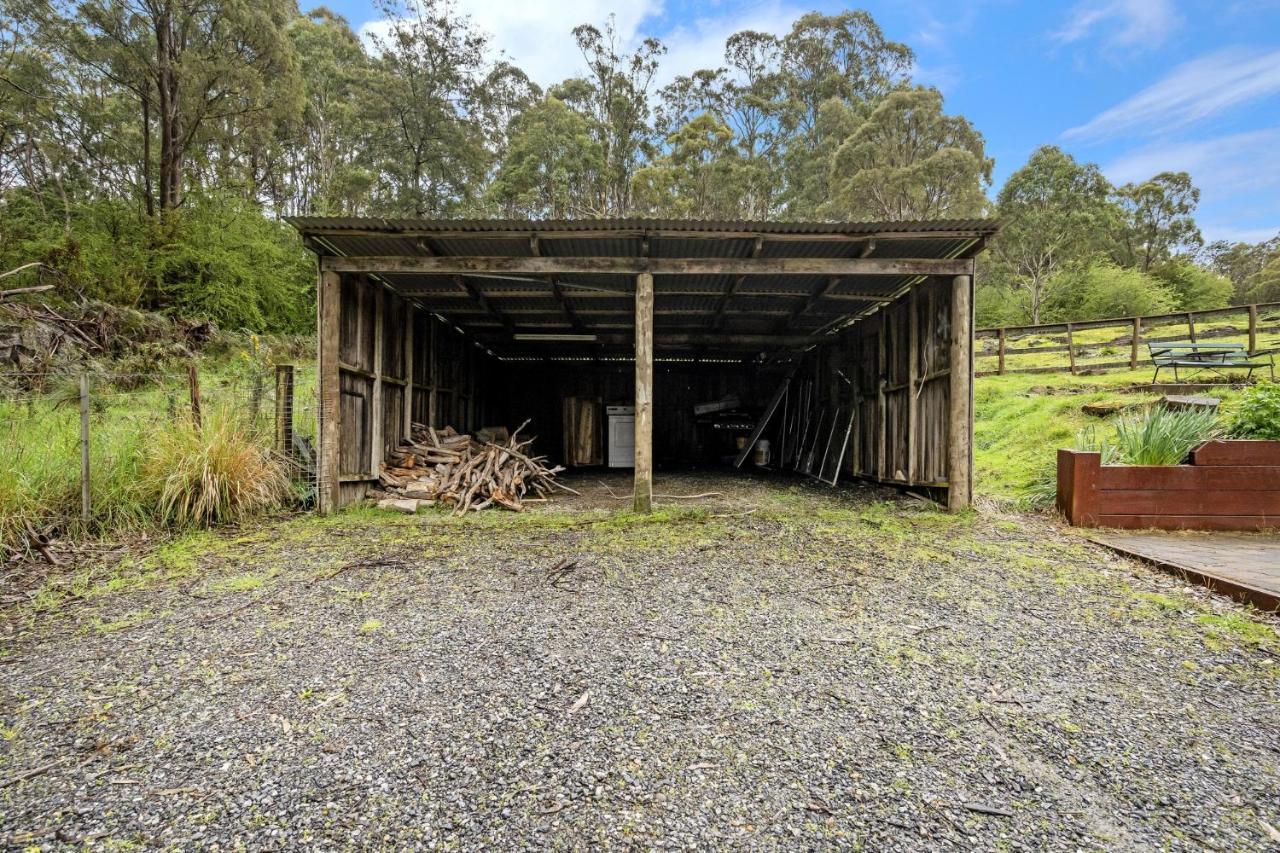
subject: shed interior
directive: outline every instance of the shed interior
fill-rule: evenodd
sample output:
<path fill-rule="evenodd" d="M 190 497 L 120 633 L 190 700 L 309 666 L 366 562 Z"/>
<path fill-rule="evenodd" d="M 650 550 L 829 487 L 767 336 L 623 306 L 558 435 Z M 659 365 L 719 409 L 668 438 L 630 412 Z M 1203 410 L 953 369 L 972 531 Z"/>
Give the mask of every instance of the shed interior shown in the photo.
<path fill-rule="evenodd" d="M 640 220 L 547 222 L 311 218 L 291 219 L 320 260 L 321 498 L 333 508 L 359 498 L 376 481 L 379 463 L 416 422 L 463 431 L 528 422 L 539 452 L 572 467 L 609 463 L 608 406 L 635 406 L 638 448 L 642 442 L 641 408 L 651 416 L 652 462 L 657 468 L 723 465 L 747 442 L 746 465 L 765 460 L 768 471 L 795 470 L 833 482 L 841 476 L 914 486 L 956 505 L 969 500 L 973 258 L 997 227 L 989 220 L 912 223 L 800 223 Z M 325 441 L 334 452 L 325 471 Z M 651 369 L 652 383 L 636 378 Z"/>

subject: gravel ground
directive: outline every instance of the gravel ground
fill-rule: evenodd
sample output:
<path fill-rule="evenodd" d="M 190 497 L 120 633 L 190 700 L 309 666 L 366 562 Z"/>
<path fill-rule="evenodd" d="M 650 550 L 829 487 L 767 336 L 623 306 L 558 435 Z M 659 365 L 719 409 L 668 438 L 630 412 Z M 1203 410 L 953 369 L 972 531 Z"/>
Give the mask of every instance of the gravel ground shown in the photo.
<path fill-rule="evenodd" d="M 65 576 L 8 614 L 0 635 L 0 844 L 41 847 L 315 848 L 863 847 L 876 850 L 1264 849 L 1280 840 L 1280 649 L 1275 628 L 1225 600 L 1107 553 L 1047 519 L 986 511 L 956 518 L 874 489 L 831 490 L 740 477 L 660 477 L 660 493 L 723 492 L 643 519 L 623 514 L 598 477 L 581 480 L 585 495 L 517 515 L 491 512 L 462 521 L 435 512 L 407 518 L 361 511 L 178 540 L 139 558 Z M 628 480 L 612 474 L 607 481 L 621 495 Z"/>

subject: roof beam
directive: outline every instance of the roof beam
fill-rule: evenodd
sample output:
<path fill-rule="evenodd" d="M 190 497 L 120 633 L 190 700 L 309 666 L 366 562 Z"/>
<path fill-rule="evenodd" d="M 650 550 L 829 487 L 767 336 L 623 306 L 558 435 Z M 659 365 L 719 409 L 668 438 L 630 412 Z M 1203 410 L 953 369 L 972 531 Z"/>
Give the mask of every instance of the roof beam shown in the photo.
<path fill-rule="evenodd" d="M 319 260 L 323 271 L 346 272 L 458 275 L 478 273 L 513 273 L 543 275 L 571 273 L 655 274 L 670 275 L 824 275 L 828 276 L 889 275 L 900 276 L 933 275 L 951 276 L 968 274 L 972 264 L 968 259 L 889 258 L 648 258 L 626 257 L 428 257 L 384 256 L 348 257 L 325 256 Z"/>
<path fill-rule="evenodd" d="M 774 330 L 781 332 L 790 327 L 794 321 L 807 312 L 823 298 L 829 295 L 840 283 L 840 277 L 832 277 L 823 285 L 816 289 L 799 305 L 777 324 Z"/>
<path fill-rule="evenodd" d="M 823 336 L 801 335 L 776 335 L 737 333 L 710 334 L 703 332 L 694 333 L 664 332 L 654 331 L 655 343 L 660 346 L 704 347 L 709 350 L 737 347 L 752 349 L 794 348 L 812 345 L 828 338 Z M 595 332 L 596 341 L 587 344 L 614 346 L 630 348 L 634 347 L 634 334 L 630 332 Z M 478 338 L 495 345 L 510 342 L 505 332 L 473 332 Z M 519 341 L 520 346 L 532 349 L 542 345 L 566 346 L 566 342 L 548 341 Z M 533 328 L 516 331 L 531 334 L 556 334 L 555 330 Z"/>

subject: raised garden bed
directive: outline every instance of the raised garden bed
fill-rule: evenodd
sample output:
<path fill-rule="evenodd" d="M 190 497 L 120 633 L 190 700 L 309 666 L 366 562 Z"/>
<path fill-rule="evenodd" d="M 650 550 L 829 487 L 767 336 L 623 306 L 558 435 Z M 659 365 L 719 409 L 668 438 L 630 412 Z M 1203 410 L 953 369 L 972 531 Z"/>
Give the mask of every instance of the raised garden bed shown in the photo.
<path fill-rule="evenodd" d="M 1258 530 L 1280 528 L 1280 441 L 1227 440 L 1207 442 L 1191 452 L 1190 464 L 1171 466 L 1102 465 L 1099 452 L 1058 450 L 1057 506 L 1071 525 L 1133 529 L 1200 530 Z"/>

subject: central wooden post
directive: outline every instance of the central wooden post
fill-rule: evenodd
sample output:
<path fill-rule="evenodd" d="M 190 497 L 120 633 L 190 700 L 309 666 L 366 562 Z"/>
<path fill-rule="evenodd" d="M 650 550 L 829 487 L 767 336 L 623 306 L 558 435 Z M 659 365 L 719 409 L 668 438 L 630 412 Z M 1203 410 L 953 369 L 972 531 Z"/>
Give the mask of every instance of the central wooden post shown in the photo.
<path fill-rule="evenodd" d="M 651 511 L 653 468 L 652 441 L 653 415 L 652 411 L 653 391 L 653 328 L 654 306 L 653 275 L 648 273 L 640 273 L 636 280 L 635 313 L 635 370 L 634 457 L 634 511 L 645 513 Z"/>
<path fill-rule="evenodd" d="M 338 273 L 325 271 L 320 274 L 318 298 L 318 349 L 319 439 L 316 492 L 318 509 L 322 513 L 329 513 L 338 509 L 340 490 L 339 472 L 340 412 L 339 356 L 341 287 Z"/>
<path fill-rule="evenodd" d="M 972 480 L 971 410 L 972 396 L 972 372 L 971 357 L 972 335 L 972 281 L 970 276 L 957 276 L 952 279 L 952 292 L 950 322 L 951 334 L 949 353 L 950 396 L 948 434 L 948 509 L 954 511 L 968 508 L 971 502 Z"/>

